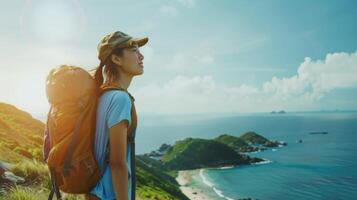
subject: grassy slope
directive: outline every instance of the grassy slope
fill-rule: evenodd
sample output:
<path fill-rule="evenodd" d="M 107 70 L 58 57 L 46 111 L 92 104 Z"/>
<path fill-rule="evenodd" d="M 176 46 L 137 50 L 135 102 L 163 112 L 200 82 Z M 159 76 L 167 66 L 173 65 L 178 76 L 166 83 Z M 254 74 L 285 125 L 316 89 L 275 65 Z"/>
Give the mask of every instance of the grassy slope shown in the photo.
<path fill-rule="evenodd" d="M 225 134 L 223 134 L 215 138 L 214 139 L 214 140 L 225 144 L 234 149 L 239 149 L 237 148 L 249 146 L 247 142 L 243 139 L 239 137 L 236 137 L 231 135 Z"/>
<path fill-rule="evenodd" d="M 196 138 L 186 138 L 186 139 L 177 141 L 164 155 L 162 158 L 162 160 L 167 167 L 171 169 L 185 170 L 186 169 L 193 169 L 205 167 L 216 167 L 224 165 L 230 165 L 247 164 L 248 162 L 247 157 L 236 152 L 228 146 L 219 142 L 212 140 Z"/>
<path fill-rule="evenodd" d="M 145 156 L 136 156 L 137 176 L 138 185 L 137 190 L 140 197 L 144 199 L 179 199 L 184 200 L 189 198 L 182 194 L 178 187 L 178 185 L 174 177 L 171 176 L 169 172 L 165 171 L 168 170 L 157 161 L 152 159 Z"/>
<path fill-rule="evenodd" d="M 248 143 L 257 144 L 263 144 L 268 141 L 270 141 L 268 139 L 254 132 L 250 131 L 251 132 L 247 132 L 238 137 L 226 134 L 223 134 L 215 138 L 214 139 L 214 140 L 222 143 L 227 145 L 232 148 L 238 150 L 241 148 L 247 147 L 250 146 Z"/>
<path fill-rule="evenodd" d="M 42 141 L 44 126 L 42 122 L 31 117 L 28 113 L 24 112 L 9 104 L 0 103 L 0 160 L 15 164 L 11 169 L 16 175 L 24 177 L 27 181 L 22 185 L 13 187 L 9 190 L 5 190 L 0 184 L 0 200 L 15 199 L 23 200 L 32 199 L 46 199 L 49 192 L 50 184 L 47 174 L 48 174 L 47 167 L 42 161 Z M 137 194 L 138 199 L 158 199 L 162 200 L 187 199 L 181 192 L 177 183 L 174 179 L 176 171 L 168 171 L 158 162 L 147 157 L 136 156 L 137 174 Z M 83 196 L 78 196 L 69 195 L 64 199 L 83 199 Z"/>
<path fill-rule="evenodd" d="M 240 138 L 245 141 L 248 142 L 250 142 L 254 144 L 263 144 L 268 141 L 269 141 L 268 139 L 254 132 L 250 131 L 245 133 L 238 138 Z"/>
<path fill-rule="evenodd" d="M 35 119 L 29 114 L 25 112 L 20 110 L 13 106 L 8 104 L 0 103 L 0 159 L 4 161 L 11 162 L 17 162 L 22 160 L 26 158 L 33 158 L 38 159 L 42 156 L 40 148 L 42 144 L 42 140 L 44 125 L 41 121 Z"/>

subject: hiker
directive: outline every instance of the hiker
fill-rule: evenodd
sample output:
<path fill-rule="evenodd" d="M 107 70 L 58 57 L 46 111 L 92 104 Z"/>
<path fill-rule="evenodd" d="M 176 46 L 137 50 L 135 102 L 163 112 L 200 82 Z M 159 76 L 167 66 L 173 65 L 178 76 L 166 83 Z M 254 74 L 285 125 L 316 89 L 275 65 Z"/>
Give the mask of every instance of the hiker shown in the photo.
<path fill-rule="evenodd" d="M 103 174 L 89 194 L 86 194 L 86 199 L 91 200 L 95 199 L 108 200 L 116 199 L 119 200 L 135 200 L 136 179 L 135 174 L 135 147 L 134 143 L 137 123 L 136 113 L 134 103 L 134 97 L 127 91 L 134 76 L 143 74 L 143 61 L 144 57 L 138 49 L 148 42 L 148 37 L 138 38 L 134 38 L 127 34 L 120 31 L 116 31 L 105 36 L 98 45 L 98 56 L 100 63 L 96 69 L 94 75 L 98 89 L 104 90 L 99 99 L 97 105 L 96 128 L 94 147 L 95 157 L 99 167 Z M 105 87 L 118 87 L 123 90 L 111 90 L 105 91 Z"/>

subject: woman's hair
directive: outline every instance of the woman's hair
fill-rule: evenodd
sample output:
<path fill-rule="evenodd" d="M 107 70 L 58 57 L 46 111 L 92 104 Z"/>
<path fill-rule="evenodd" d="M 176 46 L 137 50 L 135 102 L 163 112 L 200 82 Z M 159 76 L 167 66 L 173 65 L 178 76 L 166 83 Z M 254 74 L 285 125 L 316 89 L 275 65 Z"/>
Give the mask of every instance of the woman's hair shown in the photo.
<path fill-rule="evenodd" d="M 98 67 L 93 70 L 95 70 L 94 77 L 94 78 L 96 82 L 97 89 L 99 89 L 102 84 L 104 83 L 103 74 L 103 68 L 105 65 L 104 72 L 106 79 L 106 83 L 109 83 L 114 81 L 118 79 L 119 77 L 119 72 L 115 63 L 112 62 L 111 55 L 114 54 L 118 56 L 122 56 L 123 54 L 123 48 L 117 48 L 112 51 L 112 52 L 107 58 L 105 61 L 101 61 Z"/>

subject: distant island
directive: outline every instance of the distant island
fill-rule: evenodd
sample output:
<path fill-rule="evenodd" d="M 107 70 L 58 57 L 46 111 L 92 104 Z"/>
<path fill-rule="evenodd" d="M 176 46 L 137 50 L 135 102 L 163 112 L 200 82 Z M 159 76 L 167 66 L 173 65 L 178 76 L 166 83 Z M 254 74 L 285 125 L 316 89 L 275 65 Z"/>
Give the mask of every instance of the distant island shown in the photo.
<path fill-rule="evenodd" d="M 282 110 L 278 111 L 271 111 L 270 114 L 286 114 L 286 111 Z"/>
<path fill-rule="evenodd" d="M 312 131 L 314 132 L 309 132 L 309 134 L 328 134 L 328 132 L 326 131 Z"/>
<path fill-rule="evenodd" d="M 158 149 L 145 154 L 144 155 L 153 159 L 159 161 L 169 169 L 182 170 L 196 169 L 200 168 L 234 166 L 251 164 L 264 161 L 264 159 L 249 156 L 241 153 L 258 151 L 262 151 L 272 147 L 279 147 L 286 146 L 288 143 L 281 141 L 272 141 L 254 132 L 250 131 L 245 133 L 238 137 L 226 134 L 220 135 L 214 139 L 188 138 L 182 140 L 176 141 L 174 145 L 162 144 Z"/>

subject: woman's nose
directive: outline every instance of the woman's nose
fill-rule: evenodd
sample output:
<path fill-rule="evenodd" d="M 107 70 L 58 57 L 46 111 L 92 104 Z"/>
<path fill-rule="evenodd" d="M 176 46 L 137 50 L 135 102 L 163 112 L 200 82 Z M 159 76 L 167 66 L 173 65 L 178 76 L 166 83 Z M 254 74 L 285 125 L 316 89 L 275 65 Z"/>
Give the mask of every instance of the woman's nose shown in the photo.
<path fill-rule="evenodd" d="M 143 53 L 142 55 L 140 51 L 139 53 L 139 59 L 142 60 L 144 59 Z"/>

